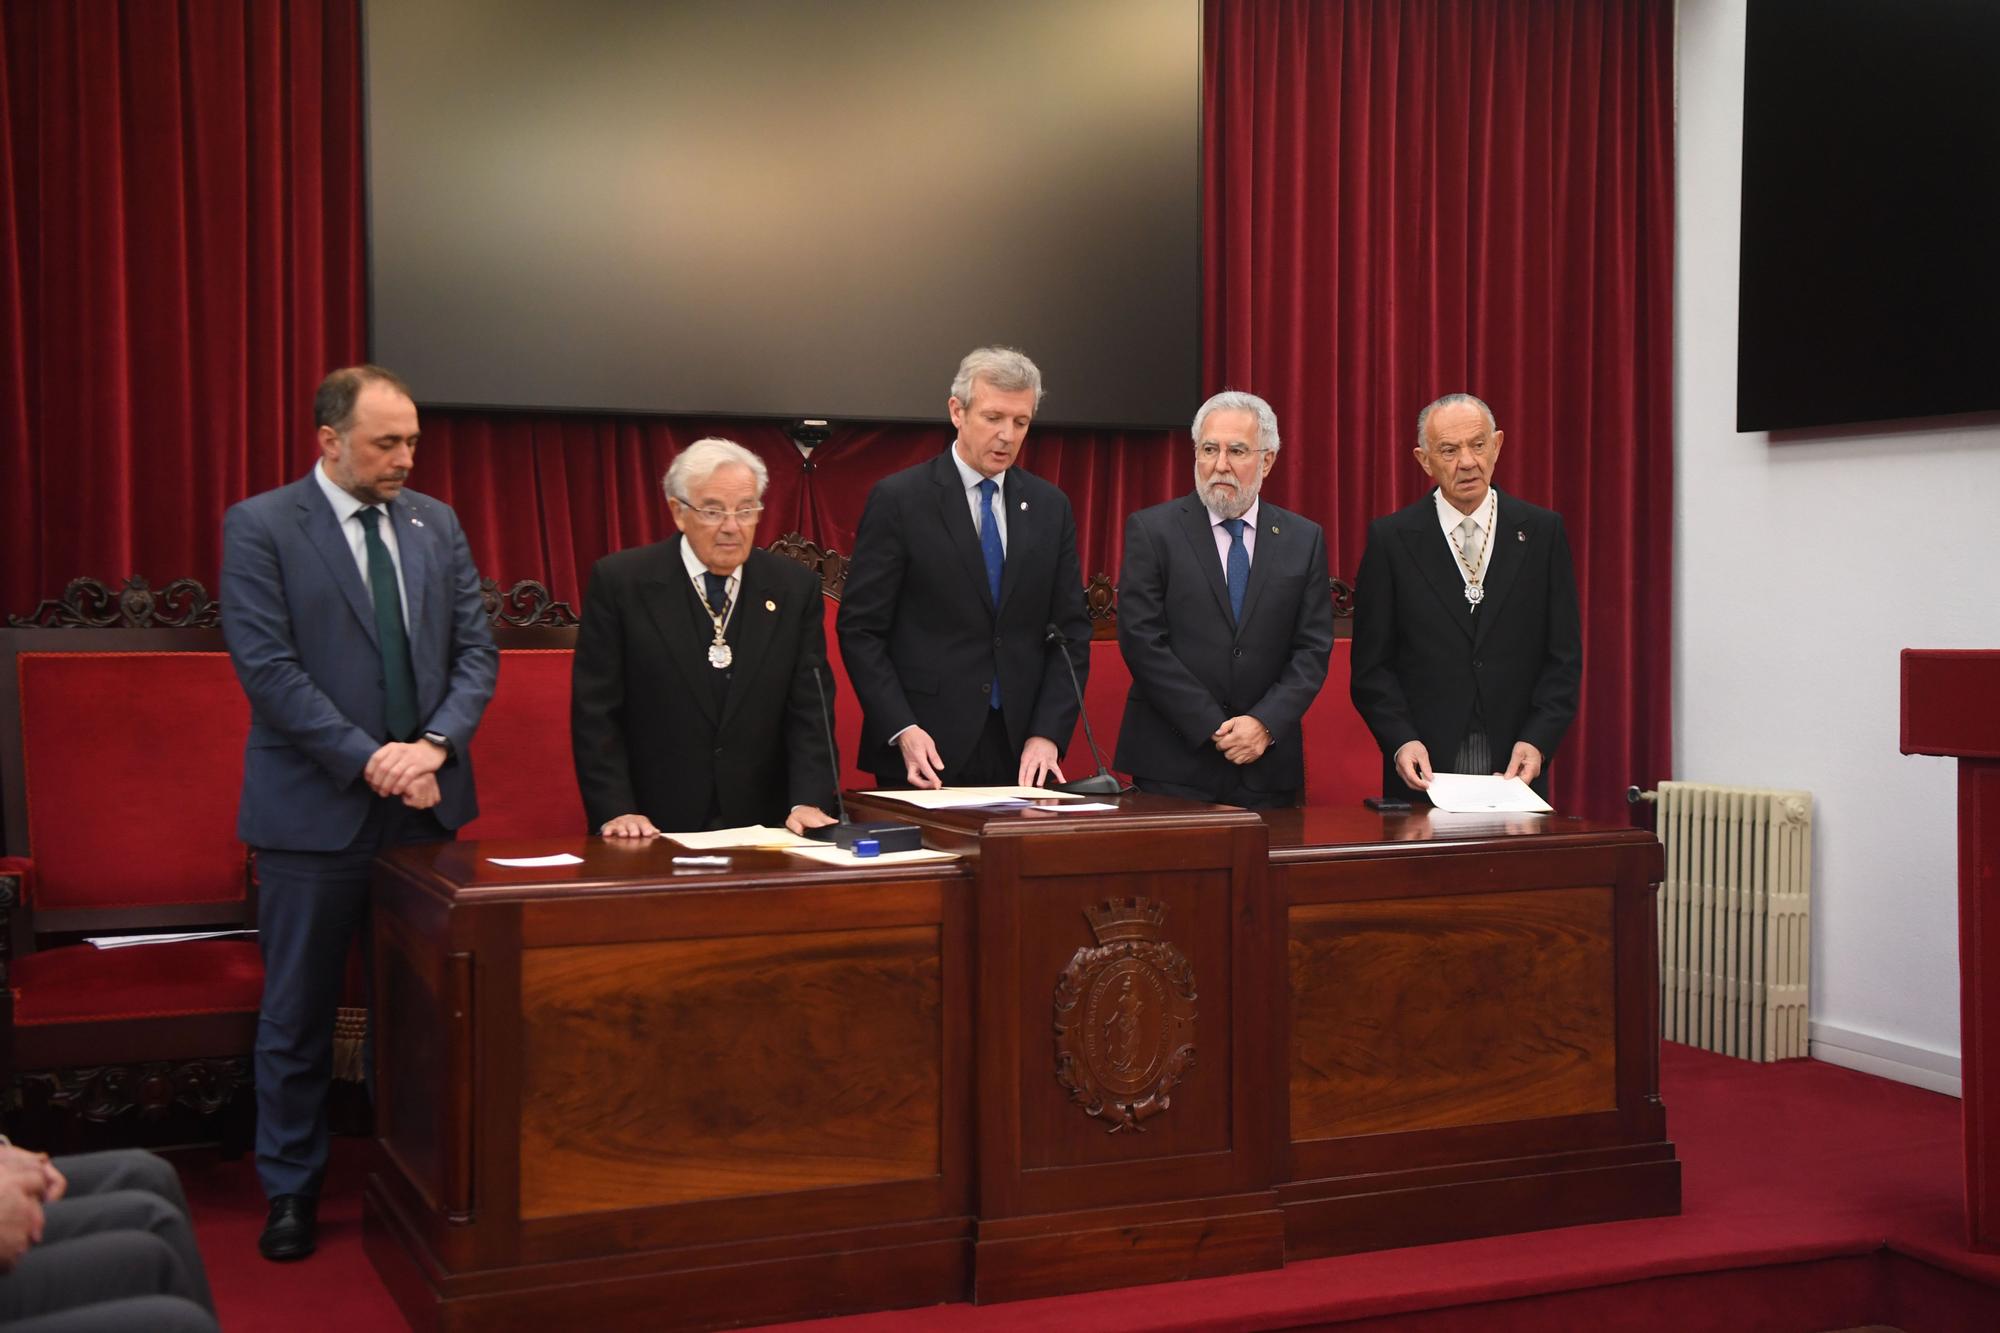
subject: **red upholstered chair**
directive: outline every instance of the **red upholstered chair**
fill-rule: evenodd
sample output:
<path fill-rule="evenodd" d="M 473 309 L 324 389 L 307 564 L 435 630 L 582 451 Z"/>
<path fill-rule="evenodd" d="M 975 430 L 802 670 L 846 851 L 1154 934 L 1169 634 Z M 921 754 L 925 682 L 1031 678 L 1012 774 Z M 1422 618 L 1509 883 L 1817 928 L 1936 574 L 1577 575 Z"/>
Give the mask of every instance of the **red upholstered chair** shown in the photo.
<path fill-rule="evenodd" d="M 569 717 L 574 628 L 536 633 L 498 628 L 495 633 L 502 646 L 497 687 L 470 748 L 480 810 L 479 816 L 460 830 L 460 838 L 477 839 L 565 836 L 588 831 L 571 752 Z M 516 647 L 511 644 L 544 640 L 547 646 Z"/>
<path fill-rule="evenodd" d="M 8 1088 L 21 1102 L 24 1135 L 39 1147 L 77 1148 L 91 1142 L 184 1136 L 190 1123 L 221 1112 L 224 1141 L 246 1144 L 253 1110 L 248 1056 L 253 1044 L 263 971 L 254 937 L 238 937 L 103 950 L 81 941 L 86 936 L 255 926 L 248 857 L 234 831 L 249 713 L 216 628 L 13 628 L 0 630 L 6 648 L 0 685 L 0 775 L 4 776 L 6 859 L 0 862 L 0 898 L 6 909 Z"/>

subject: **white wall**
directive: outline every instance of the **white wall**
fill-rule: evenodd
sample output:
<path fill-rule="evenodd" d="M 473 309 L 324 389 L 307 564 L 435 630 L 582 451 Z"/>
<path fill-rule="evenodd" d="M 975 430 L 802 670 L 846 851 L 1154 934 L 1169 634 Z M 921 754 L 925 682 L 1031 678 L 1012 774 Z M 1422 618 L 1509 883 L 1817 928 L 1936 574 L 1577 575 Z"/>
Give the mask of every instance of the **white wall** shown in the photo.
<path fill-rule="evenodd" d="M 1770 436 L 1734 431 L 1744 0 L 1680 0 L 1676 274 L 1675 775 L 1681 779 L 1809 788 L 1816 794 L 1812 1004 L 1816 1054 L 1954 1091 L 1959 1047 L 1956 938 L 1955 760 L 1900 755 L 1898 653 L 1902 647 L 2000 647 L 2000 424 L 1985 416 Z M 2000 708 L 2000 699 L 1977 698 L 1966 708 Z"/>

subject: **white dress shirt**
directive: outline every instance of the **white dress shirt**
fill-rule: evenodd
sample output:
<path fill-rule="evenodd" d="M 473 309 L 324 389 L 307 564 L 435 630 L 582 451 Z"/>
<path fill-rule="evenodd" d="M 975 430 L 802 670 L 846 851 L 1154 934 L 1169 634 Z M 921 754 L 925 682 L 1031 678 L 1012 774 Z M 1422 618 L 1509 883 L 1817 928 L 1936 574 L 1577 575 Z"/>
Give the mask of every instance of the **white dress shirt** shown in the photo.
<path fill-rule="evenodd" d="M 388 551 L 397 576 L 399 601 L 406 634 L 410 631 L 408 587 L 402 569 L 394 509 L 388 504 L 368 505 L 336 485 L 324 470 L 324 461 L 313 469 L 313 475 L 330 503 L 355 559 L 364 587 L 373 595 L 366 545 L 365 530 L 359 516 L 363 509 L 374 508 L 384 516 L 377 526 L 378 533 Z"/>
<path fill-rule="evenodd" d="M 1438 516 L 1448 547 L 1457 550 L 1457 531 L 1468 516 L 1472 518 L 1481 534 L 1465 547 L 1466 556 L 1477 555 L 1472 574 L 1468 572 L 1465 560 L 1455 559 L 1462 581 L 1469 587 L 1476 580 L 1483 582 L 1492 555 L 1494 531 L 1497 521 L 1497 490 L 1489 486 L 1487 497 L 1479 509 L 1469 516 L 1458 511 L 1444 499 L 1441 488 L 1433 494 Z"/>
<path fill-rule="evenodd" d="M 1212 532 L 1223 569 L 1226 585 L 1228 554 L 1231 544 L 1229 533 L 1223 525 L 1225 519 L 1212 509 L 1208 509 Z M 1249 508 L 1241 517 L 1245 523 L 1242 539 L 1247 558 L 1253 563 L 1260 499 L 1253 499 Z"/>
<path fill-rule="evenodd" d="M 957 451 L 955 440 L 949 452 L 964 484 L 975 533 L 983 533 L 984 498 L 978 488 L 980 482 L 987 479 L 964 461 Z M 994 507 L 1003 555 L 1006 551 L 1008 530 L 1005 481 L 1008 474 L 1004 471 L 993 479 L 998 487 L 994 500 Z"/>
<path fill-rule="evenodd" d="M 703 575 L 709 572 L 693 550 L 692 544 L 683 533 L 680 548 L 683 562 L 694 588 L 698 600 L 705 609 L 708 605 L 706 583 Z M 728 606 L 724 619 L 725 630 L 734 613 L 740 589 L 741 569 L 740 564 L 726 578 Z"/>

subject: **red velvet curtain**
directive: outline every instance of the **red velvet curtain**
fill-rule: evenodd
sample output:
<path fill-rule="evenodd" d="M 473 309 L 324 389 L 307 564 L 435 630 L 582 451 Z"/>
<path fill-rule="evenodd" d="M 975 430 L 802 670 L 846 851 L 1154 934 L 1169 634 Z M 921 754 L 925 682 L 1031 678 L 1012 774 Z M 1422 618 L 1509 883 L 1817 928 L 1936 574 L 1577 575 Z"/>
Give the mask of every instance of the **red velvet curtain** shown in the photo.
<path fill-rule="evenodd" d="M 1337 573 L 1356 569 L 1368 518 L 1420 495 L 1425 482 L 1409 455 L 1415 410 L 1438 392 L 1466 388 L 1492 401 L 1508 438 L 1499 484 L 1565 513 L 1577 553 L 1586 637 L 1584 711 L 1554 773 L 1559 804 L 1609 814 L 1624 783 L 1669 776 L 1672 0 L 1661 0 L 1238 0 L 1208 5 L 1205 44 L 1205 380 L 1270 397 L 1287 438 L 1271 497 L 1325 523 Z M 313 457 L 307 400 L 321 372 L 365 354 L 359 19 L 355 0 L 254 4 L 17 0 L 0 8 L 0 351 L 0 611 L 23 612 L 75 575 L 215 578 L 223 507 L 303 473 Z M 725 433 L 759 451 L 773 469 L 765 541 L 791 529 L 845 550 L 873 480 L 943 447 L 947 365 L 940 365 L 938 427 L 844 428 L 808 462 L 767 422 L 427 411 L 416 483 L 460 508 L 482 569 L 505 582 L 534 577 L 574 602 L 596 556 L 664 534 L 658 479 L 676 450 L 703 433 Z M 1073 497 L 1086 570 L 1115 572 L 1124 515 L 1188 486 L 1187 433 L 1035 432 L 1025 461 Z"/>

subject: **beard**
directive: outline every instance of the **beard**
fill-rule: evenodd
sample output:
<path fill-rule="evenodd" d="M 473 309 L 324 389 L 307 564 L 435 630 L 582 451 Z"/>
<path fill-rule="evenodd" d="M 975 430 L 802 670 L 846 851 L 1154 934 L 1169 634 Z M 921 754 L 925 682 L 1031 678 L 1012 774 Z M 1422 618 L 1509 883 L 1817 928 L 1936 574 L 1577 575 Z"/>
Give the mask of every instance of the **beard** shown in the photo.
<path fill-rule="evenodd" d="M 1196 481 L 1197 493 L 1203 504 L 1216 514 L 1224 518 L 1240 518 L 1257 499 L 1257 489 L 1232 486 L 1218 486 L 1197 476 Z"/>

